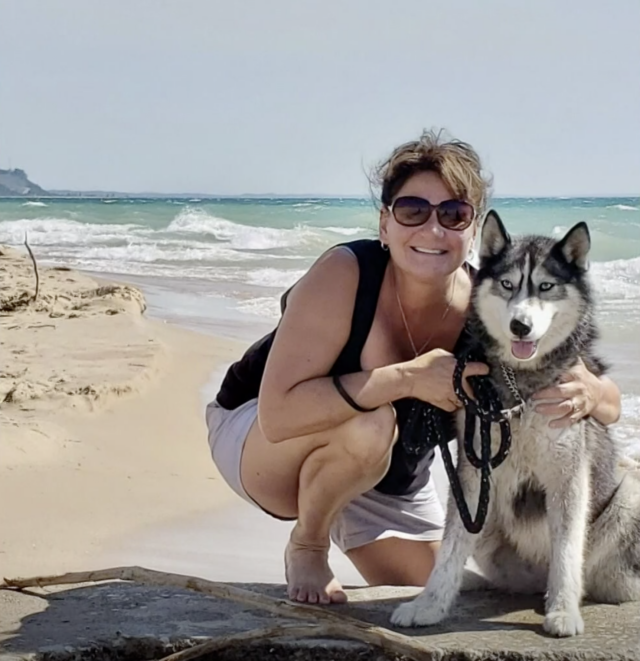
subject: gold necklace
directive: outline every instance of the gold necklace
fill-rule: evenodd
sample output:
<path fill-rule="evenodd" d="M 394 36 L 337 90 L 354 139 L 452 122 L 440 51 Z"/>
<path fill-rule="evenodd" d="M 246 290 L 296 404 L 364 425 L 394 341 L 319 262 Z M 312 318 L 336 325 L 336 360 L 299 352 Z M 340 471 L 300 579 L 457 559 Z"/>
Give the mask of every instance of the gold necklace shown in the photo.
<path fill-rule="evenodd" d="M 416 357 L 422 353 L 434 336 L 437 327 L 435 327 L 429 337 L 421 347 L 417 350 L 409 328 L 405 314 L 401 303 L 396 284 L 395 273 L 393 271 L 393 284 L 396 298 L 406 332 L 415 356 Z M 454 281 L 451 294 L 446 308 L 440 320 L 440 324 L 443 322 L 451 307 L 455 291 L 457 276 L 457 269 L 454 277 Z"/>

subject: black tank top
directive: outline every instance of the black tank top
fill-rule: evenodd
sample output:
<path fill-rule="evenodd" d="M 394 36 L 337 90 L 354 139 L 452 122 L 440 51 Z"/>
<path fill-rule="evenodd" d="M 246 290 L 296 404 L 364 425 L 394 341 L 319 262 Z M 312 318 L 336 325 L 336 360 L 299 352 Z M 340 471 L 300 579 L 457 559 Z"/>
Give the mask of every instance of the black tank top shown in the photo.
<path fill-rule="evenodd" d="M 372 325 L 389 256 L 388 251 L 383 250 L 377 240 L 364 239 L 341 244 L 352 250 L 358 261 L 360 273 L 349 338 L 329 373 L 339 375 L 362 371 L 360 357 Z M 415 447 L 421 447 L 421 443 L 413 444 L 406 437 L 409 430 L 407 422 L 417 401 L 406 398 L 392 402 L 396 411 L 399 437 L 393 448 L 390 466 L 385 476 L 375 487 L 377 491 L 392 495 L 405 495 L 416 491 L 426 484 L 429 478 L 429 469 L 434 457 L 434 449 L 425 447 L 417 453 Z M 258 396 L 267 358 L 278 327 L 249 347 L 242 358 L 229 367 L 216 398 L 219 406 L 231 410 Z M 453 423 L 451 416 L 443 416 L 446 438 L 454 438 Z M 281 299 L 281 311 L 286 307 L 287 290 Z"/>

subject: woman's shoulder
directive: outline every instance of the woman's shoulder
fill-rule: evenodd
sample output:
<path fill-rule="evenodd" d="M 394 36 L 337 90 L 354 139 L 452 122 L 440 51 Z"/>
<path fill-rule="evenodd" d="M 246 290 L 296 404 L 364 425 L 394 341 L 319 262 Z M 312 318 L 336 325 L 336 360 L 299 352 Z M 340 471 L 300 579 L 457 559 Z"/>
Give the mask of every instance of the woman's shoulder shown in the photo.
<path fill-rule="evenodd" d="M 343 295 L 353 288 L 354 292 L 359 278 L 359 264 L 356 254 L 350 249 L 348 244 L 340 244 L 330 248 L 317 258 L 304 275 L 285 291 L 281 298 L 281 310 L 283 314 L 287 305 L 292 299 L 301 297 L 313 299 L 322 295 L 321 292 L 327 290 L 335 292 L 338 296 Z"/>
<path fill-rule="evenodd" d="M 327 280 L 336 281 L 357 277 L 360 259 L 358 258 L 359 248 L 353 245 L 356 242 L 350 242 L 335 245 L 328 249 L 317 258 L 308 270 L 296 285 L 302 283 L 316 282 L 320 285 Z"/>
<path fill-rule="evenodd" d="M 378 242 L 371 239 L 361 239 L 334 245 L 318 257 L 306 273 L 283 294 L 281 301 L 281 310 L 284 311 L 287 301 L 295 290 L 297 294 L 314 296 L 315 291 L 327 289 L 340 288 L 338 295 L 342 294 L 348 297 L 355 294 L 361 275 L 361 271 L 370 267 L 373 262 L 372 258 L 377 251 L 382 252 Z"/>
<path fill-rule="evenodd" d="M 379 240 L 366 239 L 358 239 L 337 244 L 333 246 L 320 256 L 317 261 L 322 260 L 324 256 L 338 254 L 344 255 L 346 254 L 351 257 L 352 263 L 354 258 L 359 264 L 364 260 L 371 260 L 377 257 L 385 261 L 389 255 L 382 250 Z"/>
<path fill-rule="evenodd" d="M 339 244 L 333 249 L 340 249 L 343 253 L 346 252 L 351 256 L 352 262 L 356 262 L 359 276 L 367 282 L 372 281 L 378 281 L 383 275 L 389 260 L 389 252 L 383 249 L 379 241 L 372 239 L 359 239 Z"/>

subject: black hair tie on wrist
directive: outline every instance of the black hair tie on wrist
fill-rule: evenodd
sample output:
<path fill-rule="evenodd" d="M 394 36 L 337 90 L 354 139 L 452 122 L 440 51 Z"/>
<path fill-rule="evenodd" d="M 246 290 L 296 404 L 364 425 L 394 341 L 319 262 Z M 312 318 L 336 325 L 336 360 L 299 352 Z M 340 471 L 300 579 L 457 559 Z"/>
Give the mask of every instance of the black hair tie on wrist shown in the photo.
<path fill-rule="evenodd" d="M 376 408 L 365 408 L 356 403 L 344 388 L 339 378 L 339 376 L 334 374 L 332 378 L 334 384 L 338 392 L 347 403 L 354 409 L 360 412 L 370 412 L 376 410 Z"/>

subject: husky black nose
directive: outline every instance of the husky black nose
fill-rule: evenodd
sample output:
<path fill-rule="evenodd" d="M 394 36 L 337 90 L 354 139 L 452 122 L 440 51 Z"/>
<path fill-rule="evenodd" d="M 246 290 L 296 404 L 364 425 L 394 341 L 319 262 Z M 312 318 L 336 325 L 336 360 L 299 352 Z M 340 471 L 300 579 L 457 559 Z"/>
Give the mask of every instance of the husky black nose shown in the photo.
<path fill-rule="evenodd" d="M 512 319 L 510 323 L 510 329 L 512 333 L 516 336 L 520 338 L 527 336 L 531 331 L 531 326 L 528 325 L 522 322 L 517 319 Z"/>

